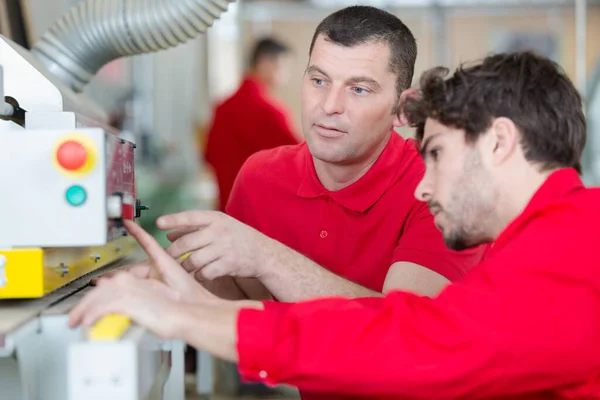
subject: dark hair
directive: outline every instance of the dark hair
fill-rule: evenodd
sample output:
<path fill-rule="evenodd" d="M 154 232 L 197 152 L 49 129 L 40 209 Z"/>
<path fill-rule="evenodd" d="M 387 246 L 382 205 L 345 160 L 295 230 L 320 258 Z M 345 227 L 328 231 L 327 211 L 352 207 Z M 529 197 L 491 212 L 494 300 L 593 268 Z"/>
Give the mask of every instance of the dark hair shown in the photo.
<path fill-rule="evenodd" d="M 366 43 L 379 42 L 387 44 L 390 49 L 390 70 L 397 75 L 396 91 L 398 95 L 411 86 L 417 53 L 417 46 L 414 36 L 405 24 L 397 17 L 383 10 L 369 6 L 351 6 L 338 11 L 325 18 L 317 27 L 311 42 L 309 55 L 311 55 L 316 41 L 319 35 L 324 35 L 327 41 L 343 46 L 350 47 Z"/>
<path fill-rule="evenodd" d="M 249 62 L 250 67 L 255 67 L 260 60 L 264 57 L 270 57 L 274 58 L 286 53 L 290 52 L 290 48 L 282 42 L 274 38 L 267 37 L 263 38 L 256 43 L 251 54 Z"/>
<path fill-rule="evenodd" d="M 464 130 L 467 142 L 473 142 L 490 127 L 494 118 L 505 117 L 513 121 L 521 132 L 521 143 L 526 159 L 531 162 L 540 164 L 543 170 L 565 167 L 572 167 L 581 172 L 580 160 L 586 141 L 586 124 L 580 94 L 558 64 L 529 50 L 524 52 L 504 53 L 488 56 L 476 65 L 470 66 L 461 65 L 450 78 L 445 79 L 449 69 L 441 67 L 434 68 L 423 73 L 420 82 L 420 97 L 408 99 L 403 108 L 411 126 L 416 128 L 417 139 L 422 140 L 427 117 L 436 120 L 444 125 Z"/>

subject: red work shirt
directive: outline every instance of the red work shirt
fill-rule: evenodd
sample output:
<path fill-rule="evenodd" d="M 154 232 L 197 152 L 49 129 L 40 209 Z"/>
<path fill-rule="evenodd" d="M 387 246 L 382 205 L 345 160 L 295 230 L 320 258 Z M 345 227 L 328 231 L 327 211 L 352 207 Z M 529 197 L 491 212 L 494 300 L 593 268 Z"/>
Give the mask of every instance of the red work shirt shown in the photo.
<path fill-rule="evenodd" d="M 216 108 L 211 128 L 210 127 L 205 153 L 205 159 L 213 168 L 219 186 L 219 209 L 224 211 L 235 179 L 241 167 L 249 156 L 261 150 L 298 143 L 292 129 L 287 110 L 278 102 L 270 96 L 266 88 L 262 83 L 255 79 L 247 77 L 236 92 Z"/>
<path fill-rule="evenodd" d="M 600 271 L 597 254 L 600 231 L 600 189 L 585 189 L 574 169 L 563 169 L 553 173 L 539 189 L 525 209 L 499 236 L 481 264 L 472 269 L 466 277 L 445 289 L 437 298 L 432 299 L 401 292 L 393 292 L 384 298 L 351 300 L 325 299 L 295 304 L 270 303 L 266 310 L 241 310 L 238 320 L 238 346 L 240 371 L 245 378 L 272 383 L 286 382 L 306 390 L 327 393 L 344 393 L 376 399 L 552 399 L 561 398 L 600 399 Z"/>
<path fill-rule="evenodd" d="M 254 154 L 243 167 L 235 184 L 227 210 L 228 214 L 301 253 L 336 274 L 375 291 L 381 292 L 388 269 L 395 262 L 411 262 L 433 270 L 451 280 L 457 279 L 480 260 L 482 251 L 454 252 L 446 247 L 426 205 L 414 199 L 414 192 L 424 172 L 424 164 L 413 140 L 406 141 L 399 135 L 394 133 L 380 156 L 368 172 L 355 183 L 341 190 L 333 192 L 324 188 L 316 174 L 312 158 L 307 145 L 286 146 Z"/>

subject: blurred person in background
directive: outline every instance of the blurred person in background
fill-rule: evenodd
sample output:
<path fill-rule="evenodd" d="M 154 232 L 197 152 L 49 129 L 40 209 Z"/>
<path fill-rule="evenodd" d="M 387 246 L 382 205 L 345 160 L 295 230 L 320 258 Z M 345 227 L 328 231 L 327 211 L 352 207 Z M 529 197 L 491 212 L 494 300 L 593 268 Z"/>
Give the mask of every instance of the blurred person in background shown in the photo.
<path fill-rule="evenodd" d="M 257 42 L 250 56 L 249 69 L 237 91 L 216 107 L 212 124 L 209 130 L 204 160 L 213 167 L 219 189 L 219 198 L 218 209 L 224 211 L 235 179 L 245 161 L 253 154 L 262 150 L 298 143 L 300 138 L 294 130 L 290 112 L 272 94 L 275 89 L 284 86 L 288 79 L 291 60 L 290 49 L 283 43 L 274 38 L 263 38 Z"/>

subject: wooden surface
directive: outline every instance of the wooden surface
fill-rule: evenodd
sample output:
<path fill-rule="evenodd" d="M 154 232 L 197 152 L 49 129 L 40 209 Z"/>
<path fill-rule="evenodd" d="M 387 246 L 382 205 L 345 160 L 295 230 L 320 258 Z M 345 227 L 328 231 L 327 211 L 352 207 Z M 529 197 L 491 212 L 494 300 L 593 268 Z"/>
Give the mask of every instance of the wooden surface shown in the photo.
<path fill-rule="evenodd" d="M 144 253 L 140 251 L 133 254 L 117 262 L 95 271 L 48 295 L 40 299 L 24 300 L 0 300 L 0 344 L 5 336 L 40 315 L 54 315 L 67 313 L 77 302 L 89 288 L 89 283 L 92 279 L 102 275 L 108 272 L 144 259 Z"/>

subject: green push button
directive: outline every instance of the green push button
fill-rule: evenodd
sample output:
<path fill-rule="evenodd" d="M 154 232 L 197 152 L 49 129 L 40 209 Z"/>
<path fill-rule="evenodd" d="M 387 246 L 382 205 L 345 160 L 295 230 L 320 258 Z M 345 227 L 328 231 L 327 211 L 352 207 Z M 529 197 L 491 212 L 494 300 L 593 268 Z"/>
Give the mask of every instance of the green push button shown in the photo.
<path fill-rule="evenodd" d="M 87 194 L 84 188 L 78 185 L 75 185 L 68 188 L 66 192 L 66 199 L 69 204 L 73 206 L 80 206 L 85 203 L 87 198 Z"/>

